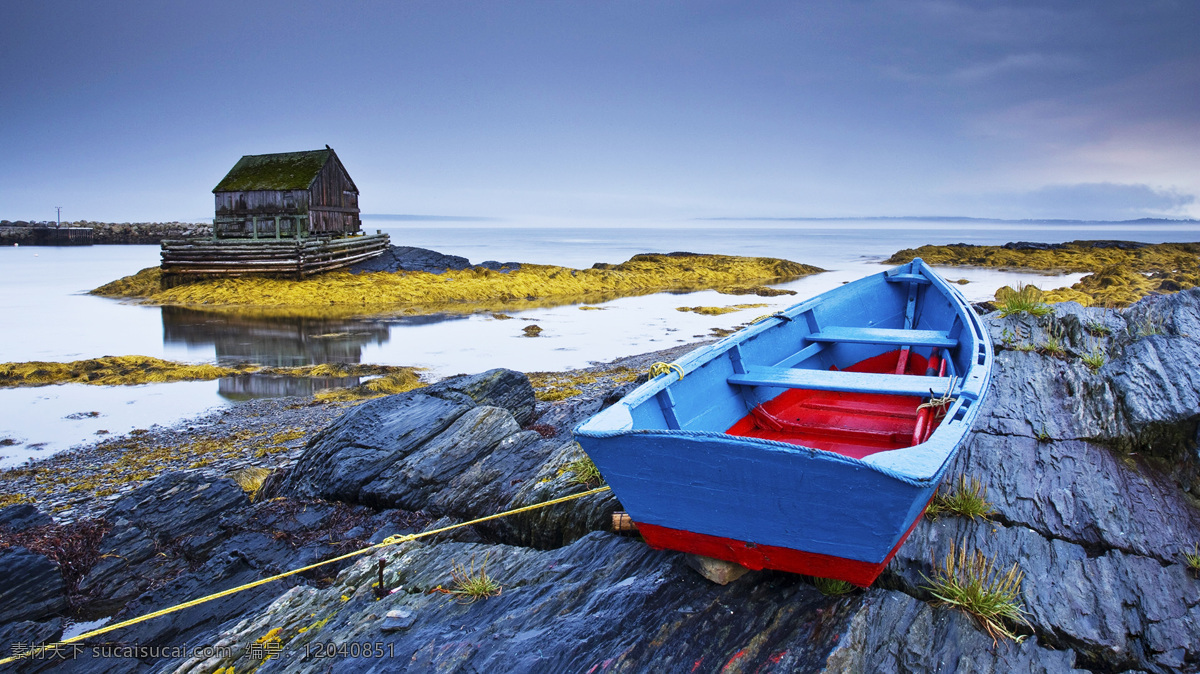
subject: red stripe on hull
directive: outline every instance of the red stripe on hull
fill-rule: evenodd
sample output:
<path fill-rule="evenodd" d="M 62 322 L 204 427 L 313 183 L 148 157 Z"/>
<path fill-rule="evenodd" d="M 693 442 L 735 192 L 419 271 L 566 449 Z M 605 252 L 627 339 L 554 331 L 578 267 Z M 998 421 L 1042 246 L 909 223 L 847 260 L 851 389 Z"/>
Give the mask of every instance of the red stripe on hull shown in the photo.
<path fill-rule="evenodd" d="M 868 587 L 888 564 L 921 519 L 922 511 L 882 562 L 873 563 L 775 546 L 750 543 L 733 539 L 696 533 L 649 524 L 637 523 L 638 531 L 652 548 L 682 551 L 734 562 L 750 569 L 771 569 L 826 578 L 844 580 L 860 587 Z"/>

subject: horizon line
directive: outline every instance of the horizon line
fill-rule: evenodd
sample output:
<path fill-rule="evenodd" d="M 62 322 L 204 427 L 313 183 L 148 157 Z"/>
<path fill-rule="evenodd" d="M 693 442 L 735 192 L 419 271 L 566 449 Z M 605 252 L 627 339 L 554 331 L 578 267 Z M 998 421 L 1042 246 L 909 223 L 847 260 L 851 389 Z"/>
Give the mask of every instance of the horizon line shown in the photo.
<path fill-rule="evenodd" d="M 840 216 L 820 217 L 798 216 L 781 217 L 761 216 L 722 216 L 693 218 L 696 221 L 751 221 L 796 222 L 863 221 L 942 221 L 951 222 L 958 221 L 1037 224 L 1113 224 L 1158 223 L 1164 222 L 1185 224 L 1200 223 L 1200 219 L 1188 218 L 1146 217 L 1122 220 L 1077 219 L 1061 218 L 1029 218 L 1015 219 L 963 216 Z"/>

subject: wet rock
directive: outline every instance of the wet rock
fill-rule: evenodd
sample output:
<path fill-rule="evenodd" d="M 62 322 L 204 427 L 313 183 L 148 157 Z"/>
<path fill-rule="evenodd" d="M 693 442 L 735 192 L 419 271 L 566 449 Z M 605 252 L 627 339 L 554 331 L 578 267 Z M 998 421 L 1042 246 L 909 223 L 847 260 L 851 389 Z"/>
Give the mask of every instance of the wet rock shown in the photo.
<path fill-rule="evenodd" d="M 424 443 L 416 450 L 388 467 L 375 479 L 362 487 L 361 498 L 366 502 L 414 510 L 428 510 L 440 515 L 443 510 L 429 507 L 429 501 L 436 496 L 445 494 L 452 481 L 465 482 L 468 489 L 475 485 L 475 479 L 459 480 L 470 468 L 492 454 L 495 447 L 508 436 L 520 433 L 520 428 L 508 411 L 496 407 L 482 406 L 467 411 L 440 434 Z M 449 495 L 450 502 L 470 502 L 459 489 Z"/>
<path fill-rule="evenodd" d="M 58 565 L 45 556 L 22 547 L 0 548 L 0 578 L 5 579 L 0 585 L 0 624 L 21 620 L 40 620 L 63 612 L 67 609 L 66 586 Z"/>
<path fill-rule="evenodd" d="M 466 257 L 443 254 L 432 250 L 415 247 L 392 245 L 379 256 L 352 265 L 347 269 L 353 273 L 418 271 L 439 274 L 476 267 L 500 271 L 519 269 L 521 264 L 513 262 L 502 263 L 495 261 L 486 261 L 473 266 Z"/>
<path fill-rule="evenodd" d="M 439 434 L 470 409 L 473 405 L 444 400 L 421 391 L 382 397 L 358 406 L 311 439 L 304 452 L 278 488 L 278 494 L 298 498 L 319 498 L 357 503 L 361 489 L 397 461 L 402 459 L 423 443 Z"/>
<path fill-rule="evenodd" d="M 43 525 L 53 524 L 53 519 L 39 510 L 33 505 L 26 503 L 6 507 L 0 510 L 0 530 L 5 529 L 16 532 Z"/>
<path fill-rule="evenodd" d="M 549 551 L 494 545 L 444 543 L 439 545 L 405 544 L 389 551 L 387 586 L 400 589 L 377 602 L 371 589 L 376 567 L 368 559 L 344 571 L 330 589 L 294 588 L 262 612 L 225 627 L 214 643 L 234 643 L 278 629 L 295 655 L 332 640 L 378 643 L 384 657 L 350 657 L 325 660 L 292 656 L 264 661 L 258 672 L 355 672 L 368 667 L 377 672 L 460 670 L 543 672 L 607 670 L 671 671 L 813 671 L 821 669 L 855 609 L 852 603 L 825 598 L 800 577 L 752 571 L 755 582 L 740 582 L 723 587 L 707 583 L 684 565 L 681 554 L 655 551 L 635 541 L 596 532 L 567 547 Z M 480 565 L 486 557 L 488 574 L 504 587 L 500 595 L 468 603 L 430 588 L 449 587 L 451 562 Z M 243 653 L 238 658 L 179 659 L 164 671 L 205 672 L 231 665 L 238 671 L 249 670 L 260 662 Z M 412 613 L 406 629 L 392 630 L 391 611 Z"/>
<path fill-rule="evenodd" d="M 79 583 L 79 593 L 91 598 L 87 610 L 92 617 L 98 617 L 116 610 L 154 586 L 187 570 L 195 559 L 205 558 L 228 536 L 228 532 L 215 525 L 218 519 L 232 510 L 249 505 L 249 500 L 241 488 L 229 479 L 210 479 L 194 474 L 176 472 L 166 474 L 115 502 L 103 517 L 113 525 L 100 544 L 100 559 Z"/>
<path fill-rule="evenodd" d="M 20 621 L 0 625 L 0 657 L 6 657 L 26 647 L 33 647 L 53 642 L 61 638 L 64 622 L 62 618 L 56 617 L 44 622 Z"/>
<path fill-rule="evenodd" d="M 506 369 L 493 369 L 480 374 L 451 377 L 423 389 L 424 394 L 458 402 L 498 407 L 508 410 L 519 425 L 524 426 L 533 420 L 533 411 L 537 403 L 534 390 L 528 378 L 522 373 Z"/>
<path fill-rule="evenodd" d="M 612 513 L 623 509 L 611 491 L 606 491 L 546 508 L 523 513 L 485 524 L 479 527 L 494 539 L 510 544 L 550 549 L 570 544 L 592 531 L 608 531 Z M 586 457 L 578 443 L 571 441 L 566 443 L 552 443 L 554 449 L 533 474 L 523 479 L 505 509 L 515 509 L 582 492 L 601 485 L 597 484 L 580 484 L 570 468 L 571 464 Z"/>
<path fill-rule="evenodd" d="M 380 628 L 383 632 L 389 632 L 403 630 L 407 629 L 413 625 L 416 619 L 415 613 L 408 609 L 399 609 L 401 610 L 388 611 Z"/>
<path fill-rule="evenodd" d="M 858 607 L 845 634 L 829 657 L 826 672 L 833 674 L 865 672 L 891 673 L 910 672 L 977 672 L 1003 674 L 1016 673 L 1087 672 L 1075 667 L 1075 654 L 1069 650 L 1054 650 L 1041 646 L 1035 636 L 1016 644 L 1009 641 L 994 644 L 991 638 L 979 630 L 970 617 L 959 611 L 936 607 L 900 592 L 881 590 L 869 593 Z"/>
<path fill-rule="evenodd" d="M 976 426 L 949 472 L 982 479 L 996 512 L 992 522 L 945 517 L 919 525 L 891 565 L 884 581 L 924 599 L 934 560 L 943 560 L 957 544 L 985 553 L 1003 570 L 1016 563 L 1024 573 L 1022 598 L 1035 634 L 1042 644 L 1077 654 L 1079 666 L 1104 671 L 1131 669 L 1157 672 L 1189 670 L 1200 660 L 1200 585 L 1188 574 L 1182 557 L 1200 538 L 1200 511 L 1184 489 L 1195 489 L 1196 422 L 1199 417 L 1197 361 L 1200 341 L 1188 332 L 1200 317 L 1200 294 L 1192 290 L 1173 297 L 1148 299 L 1123 312 L 1106 312 L 1070 304 L 1056 305 L 1054 314 L 1042 319 L 990 316 L 987 321 L 997 345 L 1014 332 L 1013 325 L 1025 325 L 1037 340 L 1055 325 L 1082 328 L 1063 330 L 1066 357 L 1004 349 L 997 353 L 992 388 Z M 1089 338 L 1113 357 L 1097 370 L 1083 365 L 1074 354 L 1087 352 Z M 1162 334 L 1142 336 L 1129 328 L 1151 312 L 1162 317 Z M 1081 329 L 1089 325 L 1110 328 L 1101 341 Z"/>

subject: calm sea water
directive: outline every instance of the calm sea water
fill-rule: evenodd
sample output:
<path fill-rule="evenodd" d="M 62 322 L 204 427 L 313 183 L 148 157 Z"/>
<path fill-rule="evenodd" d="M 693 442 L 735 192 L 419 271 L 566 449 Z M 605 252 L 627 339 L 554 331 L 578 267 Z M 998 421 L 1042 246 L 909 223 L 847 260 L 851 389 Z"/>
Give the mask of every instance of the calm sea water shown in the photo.
<path fill-rule="evenodd" d="M 782 285 L 798 295 L 769 298 L 721 295 L 711 291 L 625 298 L 600 304 L 602 311 L 581 311 L 574 305 L 509 313 L 514 320 L 498 320 L 489 315 L 427 317 L 389 320 L 256 319 L 231 317 L 187 309 L 150 307 L 86 295 L 87 290 L 158 263 L 158 246 L 0 247 L 0 361 L 65 361 L 111 355 L 145 355 L 190 362 L 253 362 L 268 365 L 300 365 L 330 362 L 411 365 L 428 368 L 430 378 L 505 366 L 523 371 L 567 369 L 701 339 L 714 328 L 729 328 L 881 269 L 880 262 L 899 249 L 930 243 L 1003 243 L 1016 240 L 1054 242 L 1081 239 L 1123 239 L 1153 242 L 1200 240 L 1192 227 L 1144 229 L 1105 225 L 1052 228 L 1034 225 L 998 229 L 992 224 L 840 222 L 835 226 L 787 223 L 634 228 L 404 227 L 368 221 L 365 228 L 389 232 L 394 244 L 418 246 L 467 257 L 474 262 L 497 260 L 587 267 L 597 262 L 620 263 L 636 253 L 681 251 L 781 257 L 822 267 L 831 271 Z M 251 396 L 312 393 L 313 382 L 250 377 L 216 381 L 120 387 L 72 385 L 0 390 L 0 443 L 0 468 L 95 439 L 98 432 L 120 433 L 157 423 L 166 424 Z M 946 276 L 971 281 L 960 288 L 970 300 L 989 299 L 997 287 L 1023 281 L 1047 288 L 1072 284 L 1080 275 L 1052 278 L 982 269 L 943 269 Z M 675 311 L 679 306 L 768 304 L 716 317 Z M 536 340 L 524 337 L 521 329 L 534 322 L 544 330 Z"/>

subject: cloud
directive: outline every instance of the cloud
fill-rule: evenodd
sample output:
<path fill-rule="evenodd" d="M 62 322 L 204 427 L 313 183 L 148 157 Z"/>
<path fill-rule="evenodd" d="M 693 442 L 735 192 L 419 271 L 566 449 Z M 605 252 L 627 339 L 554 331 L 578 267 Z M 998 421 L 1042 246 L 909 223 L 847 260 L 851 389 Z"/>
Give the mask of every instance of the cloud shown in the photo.
<path fill-rule="evenodd" d="M 955 69 L 949 76 L 952 80 L 967 83 L 973 83 L 1008 75 L 1032 75 L 1044 76 L 1048 72 L 1064 72 L 1078 69 L 1081 65 L 1080 59 L 1071 56 L 1029 52 L 1017 54 L 1010 54 L 991 61 L 977 63 Z"/>
<path fill-rule="evenodd" d="M 1174 189 L 1159 189 L 1143 184 L 1123 184 L 1102 182 L 1047 186 L 1028 192 L 1011 195 L 998 199 L 1009 208 L 1026 214 L 1022 217 L 1031 218 L 1098 220 L 1124 220 L 1151 217 L 1184 216 L 1188 207 L 1196 203 L 1196 195 L 1183 193 Z"/>

